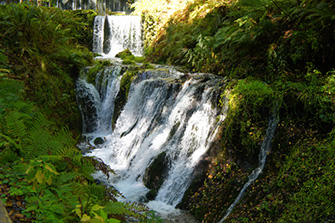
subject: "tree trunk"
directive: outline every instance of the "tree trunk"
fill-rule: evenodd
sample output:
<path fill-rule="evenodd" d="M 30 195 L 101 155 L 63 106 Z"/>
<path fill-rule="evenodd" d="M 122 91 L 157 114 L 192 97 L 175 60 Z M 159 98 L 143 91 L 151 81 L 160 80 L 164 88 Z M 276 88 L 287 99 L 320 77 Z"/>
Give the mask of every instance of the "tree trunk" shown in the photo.
<path fill-rule="evenodd" d="M 11 219 L 9 217 L 6 209 L 2 202 L 1 198 L 0 201 L 0 222 L 3 223 L 12 223 Z"/>

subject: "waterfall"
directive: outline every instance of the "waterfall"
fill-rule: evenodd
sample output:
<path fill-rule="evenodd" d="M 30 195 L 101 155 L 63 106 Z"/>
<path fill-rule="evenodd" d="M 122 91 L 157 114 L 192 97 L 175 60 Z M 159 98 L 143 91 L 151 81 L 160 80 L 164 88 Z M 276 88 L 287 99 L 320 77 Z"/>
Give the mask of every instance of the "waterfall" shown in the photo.
<path fill-rule="evenodd" d="M 88 104 L 96 108 L 92 114 L 85 114 L 88 110 L 82 105 L 80 106 L 83 117 L 83 121 L 90 121 L 84 126 L 92 126 L 90 134 L 92 140 L 97 137 L 105 138 L 105 143 L 96 147 L 89 155 L 100 158 L 116 172 L 116 176 L 109 179 L 103 179 L 106 183 L 111 184 L 120 191 L 129 200 L 144 201 L 149 189 L 145 186 L 144 177 L 148 172 L 148 167 L 163 153 L 165 166 L 160 167 L 161 171 L 167 173 L 162 175 L 163 182 L 157 190 L 157 197 L 147 205 L 153 208 L 158 205 L 162 205 L 174 207 L 179 203 L 192 180 L 194 168 L 209 148 L 219 126 L 225 117 L 217 107 L 215 103 L 220 94 L 217 85 L 221 81 L 212 75 L 191 75 L 185 80 L 185 75 L 173 69 L 167 70 L 154 70 L 143 72 L 131 84 L 128 99 L 116 122 L 114 130 L 110 128 L 114 104 L 119 88 L 121 65 L 108 68 L 98 74 L 94 84 L 88 84 L 84 71 L 77 83 L 77 91 L 78 103 Z M 107 84 L 103 84 L 102 75 Z M 92 100 L 91 104 L 84 100 Z M 98 173 L 95 177 L 103 177 Z"/>
<path fill-rule="evenodd" d="M 120 82 L 120 78 L 121 67 L 116 65 L 116 66 L 107 67 L 102 70 L 96 74 L 95 80 L 95 84 L 88 83 L 86 74 L 89 68 L 84 69 L 82 72 L 81 78 L 79 78 L 76 84 L 76 88 L 77 100 L 82 117 L 83 127 L 83 133 L 91 133 L 93 132 L 101 134 L 105 133 L 111 130 L 111 123 L 114 111 L 114 100 L 119 91 Z"/>
<path fill-rule="evenodd" d="M 94 22 L 93 45 L 93 52 L 101 55 L 104 57 L 114 57 L 118 53 L 128 48 L 135 56 L 141 56 L 143 53 L 142 39 L 141 26 L 141 20 L 140 16 L 109 16 L 96 16 Z"/>
<path fill-rule="evenodd" d="M 120 11 L 130 11 L 128 3 L 127 5 L 127 0 L 104 0 L 100 1 L 94 0 L 57 0 L 56 3 L 58 8 L 62 9 L 63 10 L 71 10 L 86 9 L 90 9 L 95 10 L 101 13 L 103 13 L 107 11 L 113 11 L 111 12 Z"/>
<path fill-rule="evenodd" d="M 271 147 L 271 142 L 273 138 L 275 131 L 279 121 L 278 110 L 279 106 L 277 104 L 273 109 L 269 122 L 265 137 L 261 145 L 259 156 L 259 166 L 254 170 L 252 172 L 249 176 L 249 178 L 246 184 L 244 185 L 239 194 L 235 200 L 226 211 L 224 216 L 220 221 L 219 223 L 223 223 L 224 220 L 228 217 L 235 206 L 239 201 L 242 197 L 245 191 L 250 185 L 252 183 L 256 180 L 264 168 L 265 163 L 267 155 Z"/>
<path fill-rule="evenodd" d="M 103 52 L 103 48 L 104 40 L 103 42 L 104 37 L 104 33 L 105 21 L 106 20 L 104 16 L 97 16 L 94 18 L 93 37 L 93 53 L 101 53 Z"/>

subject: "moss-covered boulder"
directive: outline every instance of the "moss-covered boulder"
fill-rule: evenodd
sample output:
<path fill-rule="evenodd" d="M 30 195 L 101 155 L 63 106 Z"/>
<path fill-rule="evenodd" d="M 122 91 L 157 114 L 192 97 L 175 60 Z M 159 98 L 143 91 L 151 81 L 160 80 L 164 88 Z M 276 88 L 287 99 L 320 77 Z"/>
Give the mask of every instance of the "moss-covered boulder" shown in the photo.
<path fill-rule="evenodd" d="M 100 145 L 104 143 L 105 142 L 103 138 L 99 137 L 98 137 L 94 139 L 94 144 L 96 145 Z"/>
<path fill-rule="evenodd" d="M 146 170 L 143 178 L 143 182 L 145 186 L 151 190 L 148 194 L 147 199 L 152 200 L 156 197 L 157 193 L 157 192 L 163 183 L 165 178 L 166 178 L 168 173 L 170 161 L 168 156 L 166 152 L 162 152 L 156 157 Z"/>
<path fill-rule="evenodd" d="M 128 48 L 126 49 L 125 50 L 120 52 L 115 55 L 115 57 L 123 59 L 129 59 L 134 60 L 135 58 L 135 57 L 129 49 Z"/>

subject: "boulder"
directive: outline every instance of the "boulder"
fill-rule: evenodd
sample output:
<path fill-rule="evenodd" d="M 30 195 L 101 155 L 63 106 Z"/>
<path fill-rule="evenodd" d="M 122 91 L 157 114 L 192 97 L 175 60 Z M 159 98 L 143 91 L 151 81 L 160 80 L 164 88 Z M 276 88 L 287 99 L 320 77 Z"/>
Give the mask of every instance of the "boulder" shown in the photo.
<path fill-rule="evenodd" d="M 147 198 L 152 200 L 156 197 L 157 193 L 157 192 L 163 183 L 165 178 L 167 177 L 170 164 L 169 158 L 166 152 L 162 152 L 157 156 L 147 168 L 143 177 L 143 182 L 145 186 L 149 189 L 151 189 L 152 190 L 148 192 Z"/>

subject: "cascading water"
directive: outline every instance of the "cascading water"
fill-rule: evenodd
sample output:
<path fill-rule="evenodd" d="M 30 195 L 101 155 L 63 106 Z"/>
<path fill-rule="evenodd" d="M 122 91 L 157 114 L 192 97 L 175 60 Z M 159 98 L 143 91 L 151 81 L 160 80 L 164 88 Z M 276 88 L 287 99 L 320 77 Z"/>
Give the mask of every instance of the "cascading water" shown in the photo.
<path fill-rule="evenodd" d="M 107 67 L 96 74 L 94 84 L 88 83 L 85 74 L 88 72 L 89 68 L 86 68 L 83 72 L 82 78 L 78 78 L 76 90 L 78 96 L 77 98 L 80 111 L 81 111 L 83 124 L 83 133 L 91 133 L 93 132 L 101 134 L 108 133 L 111 129 L 111 123 L 113 115 L 114 109 L 114 100 L 119 90 L 120 82 L 120 78 L 121 66 L 110 66 L 112 67 Z"/>
<path fill-rule="evenodd" d="M 143 53 L 142 39 L 141 28 L 141 20 L 140 16 L 109 16 L 96 16 L 94 21 L 93 42 L 93 52 L 101 55 L 104 57 L 114 57 L 118 53 L 128 48 L 135 56 L 141 56 Z"/>
<path fill-rule="evenodd" d="M 94 10 L 101 12 L 106 12 L 106 10 L 113 11 L 113 12 L 118 11 L 130 11 L 128 3 L 127 5 L 128 0 L 98 0 L 100 1 L 94 0 L 57 0 L 56 3 L 58 8 L 65 10 L 91 9 Z"/>
<path fill-rule="evenodd" d="M 213 103 L 220 94 L 216 87 L 220 80 L 210 75 L 189 75 L 188 80 L 184 80 L 186 75 L 180 73 L 173 69 L 168 72 L 164 70 L 155 70 L 144 72 L 133 81 L 129 93 L 128 100 L 118 118 L 113 131 L 110 129 L 114 103 L 118 90 L 120 75 L 121 65 L 109 68 L 98 74 L 94 85 L 87 83 L 84 73 L 77 83 L 78 104 L 87 104 L 87 100 L 93 100 L 89 105 L 96 108 L 91 114 L 87 114 L 88 109 L 80 105 L 83 116 L 83 120 L 91 122 L 85 124 L 84 131 L 89 132 L 92 140 L 97 137 L 105 138 L 105 143 L 92 151 L 89 155 L 99 157 L 116 172 L 116 176 L 105 182 L 113 185 L 125 195 L 129 200 L 144 201 L 149 190 L 145 185 L 144 179 L 150 165 L 163 153 L 165 166 L 161 166 L 162 178 L 163 183 L 157 188 L 158 192 L 154 201 L 149 202 L 148 206 L 154 209 L 160 209 L 157 207 L 175 207 L 181 200 L 191 182 L 195 166 L 200 161 L 202 156 L 209 148 L 218 127 L 224 118 Z M 97 177 L 101 177 L 98 173 Z"/>
<path fill-rule="evenodd" d="M 273 138 L 275 131 L 279 121 L 278 110 L 278 106 L 274 106 L 269 122 L 265 137 L 261 145 L 259 156 L 259 165 L 249 176 L 249 178 L 246 184 L 244 185 L 239 194 L 235 200 L 226 211 L 224 216 L 220 221 L 219 223 L 223 223 L 224 220 L 228 217 L 235 206 L 239 201 L 242 197 L 245 191 L 258 177 L 264 168 L 264 167 L 266 160 L 267 155 L 271 147 L 271 142 Z"/>

